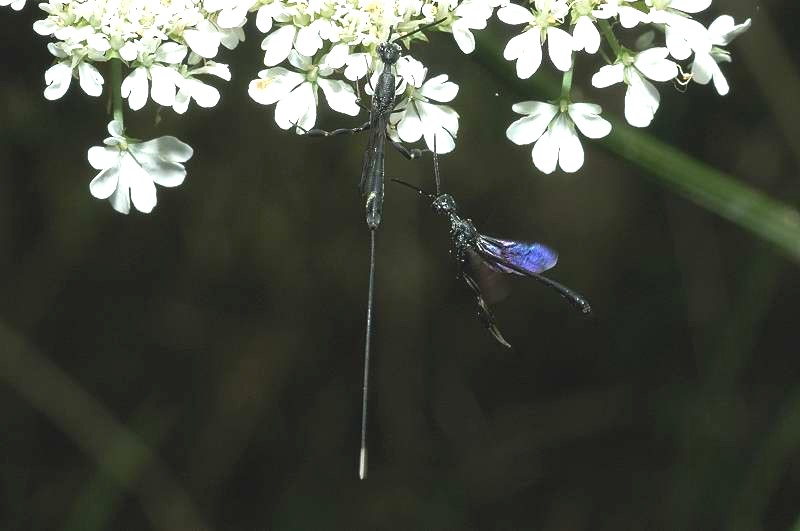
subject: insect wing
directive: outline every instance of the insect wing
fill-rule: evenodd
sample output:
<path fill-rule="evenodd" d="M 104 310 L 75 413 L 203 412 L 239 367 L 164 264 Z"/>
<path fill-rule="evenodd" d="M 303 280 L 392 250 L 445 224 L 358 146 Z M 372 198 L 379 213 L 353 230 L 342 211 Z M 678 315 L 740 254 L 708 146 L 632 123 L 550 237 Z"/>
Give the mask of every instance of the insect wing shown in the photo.
<path fill-rule="evenodd" d="M 467 251 L 467 264 L 471 276 L 478 286 L 483 297 L 486 303 L 493 304 L 505 299 L 510 294 L 510 288 L 508 280 L 504 272 L 492 266 L 486 261 L 475 251 Z"/>
<path fill-rule="evenodd" d="M 558 255 L 555 251 L 540 243 L 499 239 L 479 234 L 477 245 L 479 250 L 483 256 L 497 257 L 500 261 L 488 261 L 489 266 L 504 273 L 525 274 L 520 271 L 537 274 L 550 269 L 556 265 Z M 515 268 L 505 267 L 503 263 L 514 264 Z"/>
<path fill-rule="evenodd" d="M 485 328 L 487 328 L 499 343 L 508 348 L 512 348 L 502 335 L 497 326 L 495 321 L 494 316 L 489 308 L 480 284 L 476 277 L 475 270 L 480 271 L 475 267 L 487 267 L 475 252 L 470 250 L 468 253 L 470 266 L 462 268 L 462 275 L 466 283 L 472 290 L 476 298 L 478 318 Z M 471 264 L 477 264 L 473 267 Z"/>
<path fill-rule="evenodd" d="M 384 166 L 386 131 L 386 125 L 379 118 L 370 128 L 368 145 L 364 155 L 360 185 L 360 191 L 365 200 L 367 223 L 371 229 L 375 229 L 380 224 L 384 192 Z"/>
<path fill-rule="evenodd" d="M 563 297 L 584 314 L 588 314 L 592 313 L 591 306 L 583 296 L 561 284 L 542 275 L 537 272 L 526 269 L 515 263 L 510 261 L 495 253 L 486 251 L 479 245 L 477 253 L 485 260 L 488 266 L 498 271 L 512 273 L 534 279 L 540 283 L 545 285 L 556 291 Z M 479 240 L 484 239 L 482 235 Z"/>

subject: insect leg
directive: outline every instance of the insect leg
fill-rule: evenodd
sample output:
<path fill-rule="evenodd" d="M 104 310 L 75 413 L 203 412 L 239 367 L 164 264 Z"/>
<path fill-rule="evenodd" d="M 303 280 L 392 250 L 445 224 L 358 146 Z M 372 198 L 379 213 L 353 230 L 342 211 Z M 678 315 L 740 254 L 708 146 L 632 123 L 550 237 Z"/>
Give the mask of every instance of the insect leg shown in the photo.
<path fill-rule="evenodd" d="M 395 149 L 402 155 L 406 158 L 410 160 L 414 160 L 422 157 L 426 153 L 430 153 L 431 151 L 427 149 L 411 148 L 412 149 L 407 148 L 400 143 L 393 140 L 394 139 L 389 138 L 389 140 Z"/>
<path fill-rule="evenodd" d="M 314 128 L 306 130 L 300 126 L 295 124 L 297 128 L 302 130 L 301 136 L 319 137 L 340 136 L 338 135 L 356 134 L 365 131 L 371 127 L 370 121 L 354 128 L 344 128 L 327 131 L 322 129 Z"/>

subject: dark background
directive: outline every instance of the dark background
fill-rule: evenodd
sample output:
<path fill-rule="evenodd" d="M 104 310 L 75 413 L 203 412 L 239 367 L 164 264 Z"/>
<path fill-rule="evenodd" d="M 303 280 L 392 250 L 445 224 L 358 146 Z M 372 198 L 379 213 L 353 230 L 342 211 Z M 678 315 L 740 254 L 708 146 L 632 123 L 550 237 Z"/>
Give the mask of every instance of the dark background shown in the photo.
<path fill-rule="evenodd" d="M 514 67 L 500 60 L 494 65 L 460 53 L 449 36 L 435 34 L 432 44 L 415 49 L 434 74 L 445 72 L 462 87 L 454 104 L 462 117 L 457 150 L 440 160 L 444 184 L 479 228 L 491 234 L 547 242 L 561 253 L 553 277 L 584 294 L 595 306 L 595 318 L 584 319 L 554 293 L 529 280 L 515 279 L 513 296 L 495 307 L 499 324 L 518 352 L 505 351 L 475 320 L 473 301 L 449 257 L 447 224 L 412 194 L 389 183 L 378 251 L 372 394 L 370 478 L 356 480 L 368 239 L 356 186 L 365 138 L 305 139 L 283 132 L 273 122 L 274 107 L 262 107 L 247 98 L 247 84 L 261 67 L 260 38 L 252 28 L 240 50 L 222 55 L 235 74 L 217 107 L 176 116 L 171 110 L 127 113 L 128 131 L 145 139 L 172 133 L 196 148 L 183 186 L 160 190 L 154 213 L 123 216 L 89 195 L 86 150 L 106 137 L 106 101 L 85 96 L 75 81 L 64 99 L 50 103 L 41 96 L 50 55 L 30 26 L 40 13 L 30 2 L 24 12 L 0 11 L 3 60 L 0 102 L 0 529 L 7 530 L 413 530 L 799 529 L 800 507 L 800 360 L 797 355 L 800 284 L 796 263 L 749 232 L 666 190 L 649 172 L 587 141 L 587 163 L 577 175 L 541 175 L 530 164 L 530 147 L 517 147 L 503 138 L 516 100 L 552 98 L 532 86 L 522 96 L 500 81 L 496 70 Z M 753 28 L 733 44 L 734 63 L 723 67 L 733 89 L 726 98 L 693 83 L 686 95 L 662 85 L 662 108 L 648 132 L 755 188 L 796 207 L 800 198 L 797 7 L 791 2 L 717 1 L 713 9 L 753 20 Z M 431 161 L 409 162 L 389 152 L 386 174 L 431 186 Z M 621 115 L 623 89 L 585 92 L 612 114 Z M 324 111 L 319 125 L 333 127 L 359 122 Z M 579 63 L 576 84 L 584 88 L 597 62 Z M 504 43 L 510 31 L 494 19 L 487 37 Z"/>

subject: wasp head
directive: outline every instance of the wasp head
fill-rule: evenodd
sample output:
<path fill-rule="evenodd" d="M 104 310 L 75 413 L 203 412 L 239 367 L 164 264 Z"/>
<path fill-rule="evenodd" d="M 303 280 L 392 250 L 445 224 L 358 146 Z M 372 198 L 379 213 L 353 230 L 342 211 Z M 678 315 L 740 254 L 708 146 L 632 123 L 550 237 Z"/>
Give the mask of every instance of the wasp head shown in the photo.
<path fill-rule="evenodd" d="M 433 201 L 432 206 L 433 211 L 438 214 L 451 214 L 456 212 L 457 208 L 456 202 L 452 196 L 448 194 L 441 194 Z"/>
<path fill-rule="evenodd" d="M 400 58 L 402 49 L 398 44 L 391 42 L 380 42 L 377 47 L 377 52 L 380 59 L 385 65 L 394 65 Z"/>

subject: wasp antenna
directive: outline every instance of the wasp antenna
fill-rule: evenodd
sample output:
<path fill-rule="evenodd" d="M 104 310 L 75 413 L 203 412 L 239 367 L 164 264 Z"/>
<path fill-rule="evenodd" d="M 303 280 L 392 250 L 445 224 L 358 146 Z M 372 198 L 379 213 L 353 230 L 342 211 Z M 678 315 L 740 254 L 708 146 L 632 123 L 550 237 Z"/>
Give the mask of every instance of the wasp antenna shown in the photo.
<path fill-rule="evenodd" d="M 435 196 L 414 185 L 396 178 L 391 178 L 391 180 L 397 183 L 405 186 L 417 192 L 421 195 L 425 196 L 431 199 L 431 200 L 435 200 Z"/>
<path fill-rule="evenodd" d="M 433 22 L 418 28 L 417 29 L 397 37 L 390 42 L 394 43 L 398 40 L 404 39 L 413 35 L 419 33 L 437 25 L 447 20 L 447 17 L 445 17 Z"/>
<path fill-rule="evenodd" d="M 434 135 L 433 157 L 436 192 L 437 196 L 441 194 L 439 167 L 438 164 L 437 141 L 437 135 Z"/>

